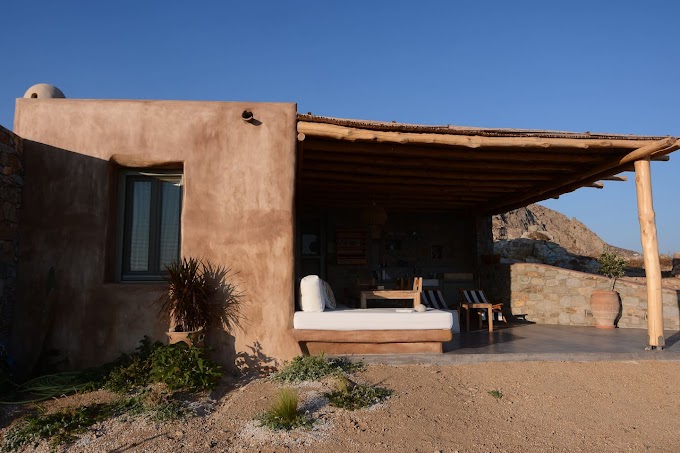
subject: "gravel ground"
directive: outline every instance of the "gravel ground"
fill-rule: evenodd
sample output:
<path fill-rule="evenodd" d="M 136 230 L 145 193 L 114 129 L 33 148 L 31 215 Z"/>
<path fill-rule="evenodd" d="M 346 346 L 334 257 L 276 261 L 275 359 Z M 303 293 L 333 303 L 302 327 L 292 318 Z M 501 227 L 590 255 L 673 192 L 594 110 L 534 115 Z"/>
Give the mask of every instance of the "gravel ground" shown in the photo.
<path fill-rule="evenodd" d="M 330 384 L 326 382 L 297 385 L 303 406 L 317 421 L 312 429 L 275 433 L 259 426 L 252 419 L 271 404 L 280 385 L 265 379 L 257 379 L 227 392 L 213 403 L 206 397 L 201 404 L 204 415 L 183 422 L 157 423 L 141 418 L 120 417 L 94 426 L 74 444 L 63 449 L 70 452 L 263 451 L 421 451 L 425 452 L 556 451 L 680 451 L 680 392 L 677 387 L 680 366 L 678 362 L 631 362 L 559 362 L 495 363 L 458 366 L 391 366 L 373 365 L 356 375 L 356 380 L 378 384 L 396 391 L 386 402 L 368 409 L 352 412 L 328 406 L 322 394 Z M 106 392 L 96 392 L 43 403 L 48 410 L 110 399 Z M 48 445 L 41 443 L 24 451 L 48 452 Z M 503 394 L 499 399 L 490 394 L 494 389 Z"/>

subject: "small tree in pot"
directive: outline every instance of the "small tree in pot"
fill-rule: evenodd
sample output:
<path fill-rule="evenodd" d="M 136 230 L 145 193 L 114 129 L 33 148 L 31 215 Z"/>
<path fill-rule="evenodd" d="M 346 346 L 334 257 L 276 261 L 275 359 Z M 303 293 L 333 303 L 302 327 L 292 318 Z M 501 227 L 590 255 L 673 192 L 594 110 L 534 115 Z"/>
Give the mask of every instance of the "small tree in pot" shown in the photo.
<path fill-rule="evenodd" d="M 616 280 L 624 276 L 625 274 L 625 260 L 616 254 L 611 252 L 604 251 L 597 260 L 600 265 L 599 273 L 609 278 L 611 285 L 610 291 L 614 291 Z"/>
<path fill-rule="evenodd" d="M 599 273 L 610 278 L 610 289 L 607 291 L 593 291 L 591 295 L 591 307 L 595 323 L 595 327 L 602 328 L 614 328 L 615 324 L 620 312 L 620 300 L 618 292 L 614 291 L 616 280 L 625 275 L 625 260 L 616 254 L 605 250 L 598 259 L 600 266 Z"/>
<path fill-rule="evenodd" d="M 170 344 L 182 341 L 188 344 L 201 343 L 204 329 L 210 325 L 220 323 L 229 332 L 236 327 L 241 327 L 241 308 L 242 294 L 230 280 L 233 275 L 230 268 L 214 265 L 207 260 L 204 262 L 200 259 L 189 257 L 166 266 L 166 280 L 169 285 L 168 291 L 162 294 L 158 300 L 161 305 L 161 312 L 170 318 L 171 329 L 168 335 Z"/>

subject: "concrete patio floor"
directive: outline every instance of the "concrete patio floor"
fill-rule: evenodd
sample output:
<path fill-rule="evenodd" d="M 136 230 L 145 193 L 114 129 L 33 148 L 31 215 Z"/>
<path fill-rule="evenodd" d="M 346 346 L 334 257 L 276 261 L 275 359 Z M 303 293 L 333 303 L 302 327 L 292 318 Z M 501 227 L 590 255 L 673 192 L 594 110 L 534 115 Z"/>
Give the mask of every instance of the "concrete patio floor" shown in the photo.
<path fill-rule="evenodd" d="M 593 327 L 584 327 L 530 324 L 513 324 L 507 327 L 501 327 L 492 332 L 484 330 L 465 332 L 454 336 L 453 340 L 444 344 L 444 354 L 401 354 L 352 356 L 368 363 L 401 364 L 464 364 L 484 362 L 513 361 L 615 361 L 638 360 L 663 360 L 680 361 L 680 332 L 672 331 L 665 331 L 666 347 L 662 350 L 646 351 L 647 337 L 647 329 L 597 329 Z"/>

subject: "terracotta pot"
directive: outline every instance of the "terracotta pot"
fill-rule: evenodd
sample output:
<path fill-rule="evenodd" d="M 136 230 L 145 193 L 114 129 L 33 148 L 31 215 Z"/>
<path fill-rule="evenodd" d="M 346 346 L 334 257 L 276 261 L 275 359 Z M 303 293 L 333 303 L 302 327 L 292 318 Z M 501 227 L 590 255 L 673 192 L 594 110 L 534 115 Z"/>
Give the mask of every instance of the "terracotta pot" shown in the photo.
<path fill-rule="evenodd" d="M 198 330 L 196 331 L 178 332 L 170 331 L 165 333 L 168 337 L 168 344 L 174 344 L 179 342 L 183 342 L 190 346 L 203 347 L 204 341 L 204 336 L 203 330 Z"/>
<path fill-rule="evenodd" d="M 620 301 L 618 292 L 614 291 L 593 291 L 591 295 L 591 308 L 595 323 L 595 327 L 599 328 L 608 329 L 615 328 L 615 323 L 620 311 Z"/>

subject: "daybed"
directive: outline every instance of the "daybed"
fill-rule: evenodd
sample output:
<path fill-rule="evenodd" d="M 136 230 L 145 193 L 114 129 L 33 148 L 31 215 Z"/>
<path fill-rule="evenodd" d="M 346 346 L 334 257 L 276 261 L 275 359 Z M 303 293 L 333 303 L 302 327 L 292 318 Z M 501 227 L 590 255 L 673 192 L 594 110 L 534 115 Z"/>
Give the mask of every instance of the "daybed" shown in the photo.
<path fill-rule="evenodd" d="M 305 354 L 317 354 L 322 352 L 330 354 L 372 354 L 395 353 L 443 353 L 442 343 L 452 339 L 452 330 L 453 318 L 451 313 L 434 309 L 428 309 L 424 312 L 417 312 L 411 309 L 384 308 L 354 309 L 340 306 L 333 308 L 335 304 L 329 286 L 316 276 L 306 276 L 301 283 L 301 306 L 303 310 L 295 313 L 293 334 Z"/>

